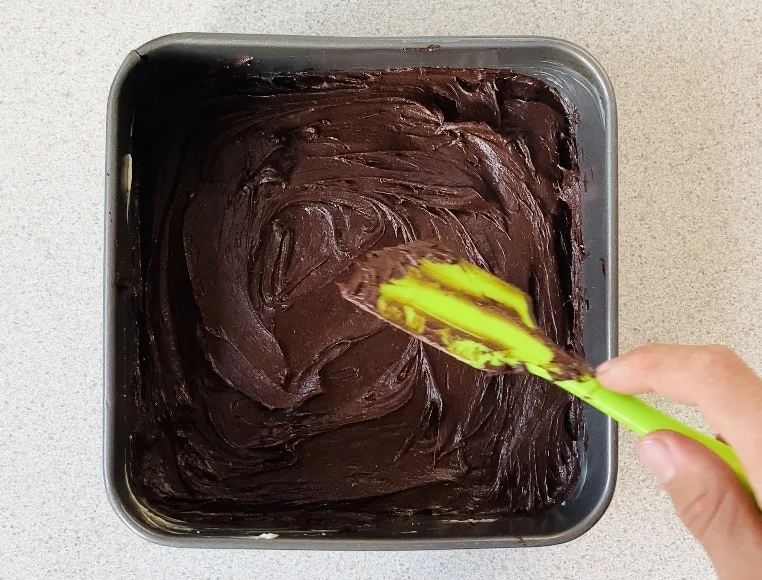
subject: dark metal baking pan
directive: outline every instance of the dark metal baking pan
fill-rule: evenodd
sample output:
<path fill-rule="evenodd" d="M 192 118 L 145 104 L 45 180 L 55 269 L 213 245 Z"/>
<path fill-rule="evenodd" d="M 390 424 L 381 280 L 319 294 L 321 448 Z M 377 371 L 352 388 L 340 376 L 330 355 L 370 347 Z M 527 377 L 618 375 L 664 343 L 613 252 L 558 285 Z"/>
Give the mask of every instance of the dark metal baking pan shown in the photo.
<path fill-rule="evenodd" d="M 582 49 L 561 40 L 533 37 L 476 38 L 344 38 L 193 34 L 180 34 L 159 38 L 130 53 L 115 77 L 108 101 L 106 188 L 104 363 L 104 470 L 107 492 L 115 510 L 128 526 L 147 539 L 166 545 L 192 547 L 346 549 L 402 549 L 544 546 L 572 540 L 591 528 L 608 506 L 615 486 L 617 458 L 616 424 L 593 409 L 585 408 L 587 438 L 578 485 L 566 500 L 540 515 L 462 520 L 444 517 L 403 517 L 381 525 L 349 531 L 227 527 L 201 527 L 168 519 L 145 505 L 133 494 L 128 462 L 130 380 L 136 374 L 136 341 L 130 301 L 120 289 L 132 266 L 128 205 L 131 183 L 131 124 L 135 99 L 148 88 L 151 66 L 157 62 L 207 68 L 238 59 L 251 58 L 260 72 L 288 72 L 308 69 L 337 70 L 379 69 L 416 66 L 508 68 L 543 79 L 557 90 L 579 114 L 577 133 L 581 169 L 587 190 L 582 203 L 583 238 L 588 257 L 582 270 L 589 306 L 582 325 L 587 358 L 594 365 L 615 355 L 617 334 L 616 181 L 617 148 L 615 103 L 611 85 L 599 65 Z"/>

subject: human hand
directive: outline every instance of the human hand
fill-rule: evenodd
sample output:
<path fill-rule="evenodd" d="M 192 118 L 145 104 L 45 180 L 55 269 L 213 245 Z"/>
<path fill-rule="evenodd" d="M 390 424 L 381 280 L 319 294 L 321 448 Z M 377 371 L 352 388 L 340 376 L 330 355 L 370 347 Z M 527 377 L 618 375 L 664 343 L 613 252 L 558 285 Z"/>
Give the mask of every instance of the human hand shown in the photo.
<path fill-rule="evenodd" d="M 741 460 L 757 500 L 762 502 L 762 380 L 731 351 L 723 346 L 690 346 L 651 344 L 637 349 L 597 367 L 597 377 L 607 388 L 629 394 L 654 392 L 684 404 L 697 406 L 708 423 L 735 451 Z M 692 440 L 670 431 L 658 431 L 643 437 L 637 444 L 636 455 L 651 470 L 671 497 L 679 517 L 703 546 L 713 563 L 719 577 L 724 580 L 762 578 L 762 517 L 757 506 L 741 486 L 729 467 L 715 454 Z"/>

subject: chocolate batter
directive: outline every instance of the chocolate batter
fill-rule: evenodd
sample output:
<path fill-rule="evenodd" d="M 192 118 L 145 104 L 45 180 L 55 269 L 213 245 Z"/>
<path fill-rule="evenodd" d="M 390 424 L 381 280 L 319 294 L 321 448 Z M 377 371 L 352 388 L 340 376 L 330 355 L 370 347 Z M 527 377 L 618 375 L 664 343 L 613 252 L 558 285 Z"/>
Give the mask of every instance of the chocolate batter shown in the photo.
<path fill-rule="evenodd" d="M 141 224 L 135 229 L 136 323 L 140 337 L 140 377 L 136 377 L 135 420 L 129 457 L 136 492 L 151 506 L 169 516 L 191 522 L 357 522 L 413 513 L 470 515 L 538 512 L 562 500 L 577 480 L 582 421 L 580 403 L 544 381 L 524 375 L 488 375 L 471 368 L 389 326 L 341 298 L 336 283 L 357 258 L 368 251 L 417 239 L 433 240 L 523 289 L 534 299 L 536 319 L 550 338 L 570 351 L 581 352 L 579 178 L 571 117 L 556 93 L 541 81 L 506 70 L 424 69 L 352 73 L 307 73 L 259 77 L 238 66 L 197 81 L 172 82 L 136 108 L 134 212 Z"/>

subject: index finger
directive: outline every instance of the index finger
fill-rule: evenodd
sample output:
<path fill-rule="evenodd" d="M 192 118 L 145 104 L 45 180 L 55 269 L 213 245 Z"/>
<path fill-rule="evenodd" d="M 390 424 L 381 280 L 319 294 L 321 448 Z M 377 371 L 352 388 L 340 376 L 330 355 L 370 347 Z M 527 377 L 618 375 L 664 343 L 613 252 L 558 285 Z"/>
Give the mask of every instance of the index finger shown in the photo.
<path fill-rule="evenodd" d="M 654 392 L 684 404 L 697 406 L 711 427 L 722 436 L 735 451 L 743 463 L 758 498 L 762 496 L 762 380 L 731 350 L 722 346 L 694 346 L 651 344 L 636 349 L 599 367 L 596 374 L 601 383 L 612 390 L 630 394 Z"/>

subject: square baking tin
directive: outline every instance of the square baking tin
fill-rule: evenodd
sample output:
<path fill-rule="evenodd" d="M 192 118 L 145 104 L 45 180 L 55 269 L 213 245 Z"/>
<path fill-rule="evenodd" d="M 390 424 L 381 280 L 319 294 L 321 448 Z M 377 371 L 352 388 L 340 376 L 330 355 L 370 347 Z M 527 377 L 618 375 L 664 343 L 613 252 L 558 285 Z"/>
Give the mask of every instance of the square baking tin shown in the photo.
<path fill-rule="evenodd" d="M 421 67 L 507 68 L 539 78 L 555 88 L 578 115 L 577 136 L 580 169 L 586 188 L 582 202 L 583 243 L 588 256 L 583 265 L 582 281 L 590 307 L 583 318 L 583 339 L 587 360 L 595 365 L 616 355 L 617 285 L 616 233 L 617 159 L 616 112 L 612 88 L 604 72 L 589 54 L 568 42 L 542 37 L 464 38 L 348 38 L 212 34 L 180 34 L 157 38 L 129 54 L 115 77 L 108 101 L 106 188 L 104 363 L 104 472 L 109 499 L 121 519 L 138 534 L 159 544 L 183 547 L 357 550 L 547 546 L 575 539 L 594 525 L 608 506 L 615 486 L 617 459 L 616 423 L 585 405 L 586 445 L 581 455 L 581 472 L 577 485 L 565 501 L 538 515 L 460 519 L 449 516 L 401 516 L 377 525 L 348 529 L 302 530 L 284 527 L 203 526 L 170 519 L 143 504 L 132 491 L 128 451 L 131 426 L 130 398 L 138 375 L 137 341 L 132 293 L 124 291 L 124 283 L 134 271 L 129 204 L 131 184 L 132 120 L 137 100 L 156 88 L 151 79 L 158 67 L 175 66 L 184 70 L 207 70 L 239 59 L 251 59 L 251 69 L 258 72 L 290 72 L 306 70 L 352 70 Z"/>

